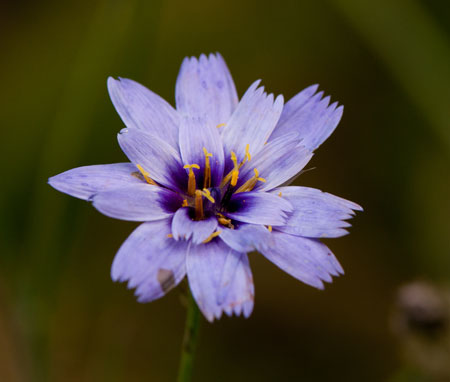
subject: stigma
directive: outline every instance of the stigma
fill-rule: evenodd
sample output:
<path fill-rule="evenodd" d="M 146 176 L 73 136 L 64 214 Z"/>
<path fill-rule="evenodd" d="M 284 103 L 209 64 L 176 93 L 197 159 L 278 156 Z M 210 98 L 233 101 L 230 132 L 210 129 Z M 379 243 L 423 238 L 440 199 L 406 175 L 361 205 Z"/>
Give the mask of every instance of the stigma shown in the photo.
<path fill-rule="evenodd" d="M 235 193 L 246 192 L 253 190 L 253 189 L 258 181 L 265 182 L 266 182 L 266 179 L 259 177 L 259 172 L 255 167 L 254 170 L 255 175 L 244 183 L 244 184 L 235 191 Z"/>
<path fill-rule="evenodd" d="M 190 196 L 194 196 L 195 195 L 196 187 L 196 182 L 195 175 L 193 171 L 194 167 L 196 169 L 200 169 L 200 166 L 197 164 L 191 164 L 189 165 L 184 165 L 185 170 L 186 169 L 189 169 L 188 180 L 188 193 Z"/>
<path fill-rule="evenodd" d="M 205 160 L 204 177 L 204 183 L 203 188 L 206 189 L 210 188 L 211 186 L 211 173 L 210 158 L 212 157 L 212 153 L 208 153 L 207 149 L 204 147 L 203 146 L 203 151 L 205 156 Z"/>
<path fill-rule="evenodd" d="M 251 155 L 249 151 L 249 144 L 247 144 L 246 147 L 244 157 L 242 161 L 238 164 L 237 156 L 236 155 L 234 151 L 231 151 L 231 160 L 233 163 L 233 168 L 223 179 L 221 183 L 221 187 L 225 186 L 229 181 L 232 187 L 236 186 L 239 176 L 239 171 L 240 169 L 246 162 L 251 160 Z"/>

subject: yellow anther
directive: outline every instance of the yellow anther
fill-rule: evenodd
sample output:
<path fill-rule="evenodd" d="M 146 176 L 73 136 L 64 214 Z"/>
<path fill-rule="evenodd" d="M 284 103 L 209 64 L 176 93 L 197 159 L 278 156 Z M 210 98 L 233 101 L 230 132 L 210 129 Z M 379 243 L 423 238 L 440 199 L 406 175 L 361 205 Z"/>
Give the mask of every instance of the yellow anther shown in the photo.
<path fill-rule="evenodd" d="M 267 227 L 268 231 L 271 232 L 272 232 L 272 226 L 270 225 L 268 226 Z"/>
<path fill-rule="evenodd" d="M 211 195 L 209 190 L 205 188 L 204 190 L 203 188 L 202 195 L 205 196 L 211 203 L 215 203 L 215 200 Z"/>
<path fill-rule="evenodd" d="M 203 146 L 203 151 L 205 156 L 205 160 L 204 179 L 204 185 L 203 183 L 204 188 L 208 188 L 211 187 L 211 174 L 210 157 L 212 157 L 212 153 L 208 153 L 207 149 L 204 147 Z"/>
<path fill-rule="evenodd" d="M 167 238 L 173 238 L 173 234 L 169 234 L 168 233 Z"/>
<path fill-rule="evenodd" d="M 195 194 L 196 186 L 196 182 L 195 175 L 193 171 L 194 167 L 196 169 L 200 169 L 200 166 L 197 164 L 192 164 L 188 165 L 184 165 L 185 170 L 186 169 L 189 169 L 189 172 L 188 177 L 189 175 L 188 182 L 188 193 L 191 197 L 192 196 Z"/>
<path fill-rule="evenodd" d="M 220 230 L 213 232 L 208 238 L 203 241 L 203 243 L 207 243 L 211 241 L 216 237 L 219 236 L 222 231 Z"/>
<path fill-rule="evenodd" d="M 279 197 L 282 197 L 282 193 L 281 190 L 278 194 Z"/>
<path fill-rule="evenodd" d="M 259 172 L 255 167 L 254 171 L 255 175 L 250 179 L 248 180 L 240 187 L 234 192 L 237 193 L 251 191 L 254 187 L 256 185 L 257 181 L 265 182 L 267 181 L 263 178 L 259 177 Z"/>
<path fill-rule="evenodd" d="M 150 174 L 146 171 L 145 171 L 141 165 L 137 164 L 136 166 L 147 182 L 148 183 L 152 185 L 157 185 L 156 182 L 151 179 Z"/>
<path fill-rule="evenodd" d="M 218 128 L 226 126 L 226 123 L 222 123 L 220 124 L 219 124 L 215 127 Z"/>
<path fill-rule="evenodd" d="M 184 199 L 182 203 L 182 207 L 188 207 L 189 206 L 188 203 L 187 199 Z"/>
<path fill-rule="evenodd" d="M 196 220 L 200 220 L 203 219 L 203 201 L 202 196 L 203 194 L 201 190 L 195 190 L 195 216 Z"/>

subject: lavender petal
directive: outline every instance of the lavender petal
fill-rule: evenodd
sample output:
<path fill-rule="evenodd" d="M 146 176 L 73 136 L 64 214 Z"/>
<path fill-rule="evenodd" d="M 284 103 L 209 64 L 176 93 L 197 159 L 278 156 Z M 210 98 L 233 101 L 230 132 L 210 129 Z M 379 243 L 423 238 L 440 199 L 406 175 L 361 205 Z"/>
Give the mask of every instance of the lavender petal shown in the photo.
<path fill-rule="evenodd" d="M 321 145 L 333 132 L 337 126 L 343 114 L 343 106 L 337 107 L 337 102 L 329 106 L 330 97 L 326 97 L 322 99 L 323 91 L 313 95 L 317 89 L 316 84 L 304 90 L 287 102 L 279 121 L 271 136 L 269 141 L 273 140 L 283 135 L 293 131 L 298 132 L 303 140 L 303 145 L 312 152 Z"/>
<path fill-rule="evenodd" d="M 156 186 L 145 184 L 139 184 L 123 188 L 99 193 L 93 196 L 92 200 L 94 207 L 107 216 L 118 219 L 130 221 L 153 221 L 171 217 L 182 204 L 182 198 L 177 194 L 167 189 Z"/>
<path fill-rule="evenodd" d="M 238 103 L 238 98 L 232 77 L 221 55 L 217 53 L 216 55 L 210 54 L 209 56 L 201 55 L 199 59 L 194 57 L 190 58 L 185 58 L 181 66 L 176 85 L 176 100 L 177 110 L 182 114 L 197 118 L 199 117 L 205 119 L 207 126 L 215 128 L 218 124 L 226 123 Z"/>
<path fill-rule="evenodd" d="M 124 152 L 130 160 L 136 165 L 140 165 L 149 175 L 154 181 L 173 190 L 177 191 L 184 190 L 187 183 L 187 176 L 183 166 L 179 152 L 163 140 L 153 135 L 147 133 L 141 130 L 133 129 L 123 129 L 118 135 L 118 142 Z"/>
<path fill-rule="evenodd" d="M 200 245 L 191 245 L 187 257 L 187 271 L 190 288 L 193 295 L 200 309 L 206 318 L 210 321 L 220 318 L 224 311 L 229 314 L 234 313 L 238 314 L 242 312 L 247 316 L 250 314 L 253 306 L 253 282 L 248 264 L 245 254 L 242 254 L 233 250 L 220 240 L 216 239 L 209 243 Z"/>
<path fill-rule="evenodd" d="M 254 175 L 254 168 L 258 169 L 260 176 L 266 180 L 266 182 L 258 182 L 253 189 L 256 191 L 267 191 L 282 184 L 300 172 L 314 155 L 302 145 L 297 133 L 291 133 L 280 137 L 270 142 L 257 154 L 252 159 L 243 166 L 239 174 L 238 186 L 239 186 Z"/>
<path fill-rule="evenodd" d="M 343 272 L 342 268 L 337 260 L 326 245 L 317 240 L 291 235 L 281 232 L 273 231 L 271 234 L 271 239 L 258 249 L 263 255 L 280 268 L 287 273 L 305 283 L 319 289 L 324 289 L 323 282 L 332 282 L 332 276 L 337 276 Z"/>
<path fill-rule="evenodd" d="M 175 240 L 183 239 L 187 240 L 191 239 L 194 244 L 200 244 L 210 236 L 216 229 L 218 225 L 217 219 L 215 216 L 211 216 L 203 220 L 196 221 L 191 218 L 189 208 L 180 208 L 174 215 L 172 222 L 172 233 Z"/>
<path fill-rule="evenodd" d="M 178 136 L 179 116 L 176 110 L 172 106 L 159 96 L 140 84 L 129 79 L 121 78 L 118 81 L 109 76 L 107 83 L 110 96 L 114 106 L 125 124 L 129 128 L 136 128 L 147 132 L 163 140 L 175 149 L 178 144 Z"/>
<path fill-rule="evenodd" d="M 185 116 L 182 120 L 179 133 L 180 149 L 183 163 L 188 165 L 197 164 L 200 166 L 200 170 L 195 170 L 197 181 L 199 183 L 199 188 L 203 188 L 203 183 L 205 167 L 205 157 L 204 148 L 213 156 L 209 158 L 211 173 L 211 187 L 218 187 L 222 179 L 224 168 L 224 154 L 222 142 L 217 128 L 206 125 L 206 120 L 202 118 Z"/>
<path fill-rule="evenodd" d="M 249 151 L 251 155 L 257 154 L 262 148 L 269 138 L 272 132 L 275 127 L 283 109 L 283 98 L 280 94 L 275 100 L 273 94 L 267 95 L 264 91 L 263 87 L 257 88 L 260 82 L 256 80 L 245 93 L 236 109 L 224 127 L 220 129 L 224 146 L 226 159 L 227 160 L 226 171 L 229 171 L 232 165 L 229 155 L 234 150 L 239 163 L 244 159 L 247 145 L 249 145 Z"/>
<path fill-rule="evenodd" d="M 140 175 L 135 165 L 131 163 L 115 163 L 117 164 L 96 165 L 80 167 L 72 169 L 52 177 L 47 181 L 50 185 L 59 191 L 80 199 L 87 200 L 97 193 L 125 187 L 135 184 L 141 184 L 145 182 Z"/>
<path fill-rule="evenodd" d="M 223 227 L 219 238 L 225 242 L 230 247 L 239 252 L 245 252 L 245 253 L 253 251 L 262 246 L 270 239 L 270 233 L 267 228 L 261 225 L 251 224 L 241 224 L 233 229 Z"/>
<path fill-rule="evenodd" d="M 241 192 L 233 195 L 231 198 L 228 212 L 223 213 L 228 217 L 241 222 L 263 225 L 271 225 L 276 226 L 285 224 L 288 215 L 286 214 L 293 210 L 292 205 L 286 200 L 272 194 L 261 192 Z"/>
<path fill-rule="evenodd" d="M 352 218 L 355 211 L 362 211 L 361 207 L 355 203 L 346 200 L 328 193 L 323 192 L 317 189 L 305 187 L 296 187 L 293 186 L 274 189 L 271 193 L 278 195 L 281 192 L 283 198 L 289 201 L 295 209 L 289 216 L 284 226 L 276 228 L 279 230 L 294 235 L 315 238 L 334 238 L 342 236 L 348 233 L 344 228 L 351 226 L 345 220 Z"/>
<path fill-rule="evenodd" d="M 113 280 L 121 282 L 128 281 L 128 289 L 136 288 L 135 293 L 138 297 L 139 302 L 149 302 L 161 297 L 178 284 L 184 277 L 186 273 L 186 264 L 187 242 L 176 241 L 168 237 L 171 228 L 169 219 L 143 223 L 136 229 L 132 233 L 122 245 L 116 255 L 112 265 L 111 276 Z"/>

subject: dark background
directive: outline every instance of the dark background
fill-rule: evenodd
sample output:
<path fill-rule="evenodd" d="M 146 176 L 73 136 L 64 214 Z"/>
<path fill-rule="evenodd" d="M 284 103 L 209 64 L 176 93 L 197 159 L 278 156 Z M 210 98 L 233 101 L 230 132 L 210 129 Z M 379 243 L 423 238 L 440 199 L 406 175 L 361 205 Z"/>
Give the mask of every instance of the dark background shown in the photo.
<path fill-rule="evenodd" d="M 185 315 L 178 288 L 154 303 L 139 305 L 125 286 L 111 282 L 109 272 L 114 253 L 136 225 L 105 218 L 86 203 L 57 192 L 45 183 L 48 177 L 77 166 L 125 161 L 115 136 L 123 126 L 108 97 L 105 78 L 110 75 L 131 78 L 147 86 L 173 104 L 175 79 L 183 56 L 219 51 L 228 63 L 240 96 L 254 80 L 261 78 L 268 91 L 290 98 L 309 84 L 319 83 L 322 89 L 345 106 L 344 116 L 336 132 L 320 147 L 310 165 L 317 168 L 301 176 L 296 183 L 319 188 L 361 204 L 366 210 L 354 219 L 350 236 L 327 241 L 347 273 L 321 292 L 299 283 L 256 253 L 250 256 L 256 286 L 256 304 L 251 318 L 225 318 L 211 325 L 203 321 L 194 381 L 412 381 L 388 322 L 398 285 L 418 278 L 444 285 L 450 276 L 450 48 L 450 3 L 446 1 L 392 0 L 251 1 L 147 1 L 143 0 L 45 1 L 6 1 L 0 6 L 1 59 L 0 64 L 1 179 L 0 264 L 0 381 L 171 381 L 175 379 Z"/>

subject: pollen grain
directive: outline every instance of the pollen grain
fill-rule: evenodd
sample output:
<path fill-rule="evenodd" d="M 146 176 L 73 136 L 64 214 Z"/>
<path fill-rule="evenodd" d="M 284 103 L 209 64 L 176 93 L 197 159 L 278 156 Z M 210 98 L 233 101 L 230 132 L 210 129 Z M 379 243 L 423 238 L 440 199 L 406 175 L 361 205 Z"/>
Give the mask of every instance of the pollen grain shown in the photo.
<path fill-rule="evenodd" d="M 146 171 L 144 169 L 141 165 L 137 164 L 136 166 L 142 175 L 145 179 L 147 183 L 153 185 L 157 185 L 155 181 L 151 178 L 149 173 Z"/>
<path fill-rule="evenodd" d="M 219 236 L 222 231 L 220 230 L 213 232 L 209 237 L 202 242 L 203 244 L 204 242 L 204 244 L 209 242 L 213 240 L 215 237 Z"/>

